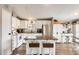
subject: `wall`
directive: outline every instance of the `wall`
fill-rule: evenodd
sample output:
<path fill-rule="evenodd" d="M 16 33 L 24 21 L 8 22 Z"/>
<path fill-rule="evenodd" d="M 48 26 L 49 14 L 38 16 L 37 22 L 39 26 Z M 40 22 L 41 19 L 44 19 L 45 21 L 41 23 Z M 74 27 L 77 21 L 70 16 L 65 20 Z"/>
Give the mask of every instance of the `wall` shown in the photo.
<path fill-rule="evenodd" d="M 2 43 L 1 45 L 2 41 L 2 5 L 0 5 L 0 56 L 1 54 L 1 47 Z"/>
<path fill-rule="evenodd" d="M 1 47 L 2 51 L 2 55 L 6 55 L 11 54 L 11 11 L 7 8 L 4 6 L 2 8 L 2 49 Z"/>

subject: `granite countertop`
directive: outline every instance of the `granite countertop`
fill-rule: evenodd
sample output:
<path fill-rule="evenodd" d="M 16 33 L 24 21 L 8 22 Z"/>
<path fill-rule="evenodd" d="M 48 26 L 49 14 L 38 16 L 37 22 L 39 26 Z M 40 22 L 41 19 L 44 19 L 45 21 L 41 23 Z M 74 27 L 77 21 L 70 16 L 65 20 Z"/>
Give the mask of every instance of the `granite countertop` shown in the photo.
<path fill-rule="evenodd" d="M 33 39 L 31 38 L 27 38 L 26 36 L 25 40 L 58 40 L 58 39 L 54 37 L 44 36 L 37 36 L 39 37 Z"/>
<path fill-rule="evenodd" d="M 41 34 L 43 33 L 39 33 L 33 32 L 35 33 L 24 32 L 26 33 L 17 33 L 20 34 Z"/>

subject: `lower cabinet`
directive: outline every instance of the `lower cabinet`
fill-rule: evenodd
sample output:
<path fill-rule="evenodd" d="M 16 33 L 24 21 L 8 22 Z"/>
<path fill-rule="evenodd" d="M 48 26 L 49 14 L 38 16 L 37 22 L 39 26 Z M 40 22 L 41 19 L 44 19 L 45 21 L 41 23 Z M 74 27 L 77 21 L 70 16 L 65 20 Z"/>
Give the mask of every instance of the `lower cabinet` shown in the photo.
<path fill-rule="evenodd" d="M 43 48 L 42 50 L 42 54 L 45 55 L 53 55 L 54 50 L 52 49 L 54 48 Z"/>
<path fill-rule="evenodd" d="M 51 56 L 54 52 L 53 48 L 54 50 L 54 44 L 49 42 L 47 43 L 43 43 L 42 54 L 45 55 L 50 55 L 51 53 Z"/>
<path fill-rule="evenodd" d="M 18 35 L 17 36 L 17 46 L 18 48 L 21 44 L 22 45 L 24 39 L 22 35 L 20 34 Z"/>
<path fill-rule="evenodd" d="M 17 41 L 16 36 L 12 36 L 12 51 L 16 49 L 15 48 L 17 47 Z"/>
<path fill-rule="evenodd" d="M 39 48 L 29 48 L 29 54 L 32 55 L 38 55 L 39 53 Z"/>
<path fill-rule="evenodd" d="M 26 53 L 27 55 L 40 55 L 41 54 L 41 55 L 55 55 L 55 42 L 53 40 L 51 41 L 51 40 L 49 40 L 47 41 L 47 40 L 35 40 L 35 42 L 32 42 L 33 40 L 27 40 L 27 48 L 26 49 L 27 52 Z M 53 42 L 52 41 L 53 41 Z"/>
<path fill-rule="evenodd" d="M 23 40 L 22 40 L 18 42 L 17 47 L 21 46 L 23 42 Z"/>
<path fill-rule="evenodd" d="M 16 49 L 17 48 L 22 45 L 24 39 L 23 39 L 21 35 L 16 35 L 14 36 L 13 34 L 12 39 L 12 51 Z"/>

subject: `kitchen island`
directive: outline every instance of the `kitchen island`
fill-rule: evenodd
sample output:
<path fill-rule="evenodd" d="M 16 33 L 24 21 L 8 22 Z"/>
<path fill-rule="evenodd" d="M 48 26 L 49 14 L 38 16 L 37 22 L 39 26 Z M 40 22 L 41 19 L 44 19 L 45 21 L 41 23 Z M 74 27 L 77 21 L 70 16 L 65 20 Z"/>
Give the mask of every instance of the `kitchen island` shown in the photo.
<path fill-rule="evenodd" d="M 26 55 L 55 55 L 55 42 L 57 39 L 52 37 L 46 36 L 41 36 L 43 37 L 31 38 L 26 38 Z"/>

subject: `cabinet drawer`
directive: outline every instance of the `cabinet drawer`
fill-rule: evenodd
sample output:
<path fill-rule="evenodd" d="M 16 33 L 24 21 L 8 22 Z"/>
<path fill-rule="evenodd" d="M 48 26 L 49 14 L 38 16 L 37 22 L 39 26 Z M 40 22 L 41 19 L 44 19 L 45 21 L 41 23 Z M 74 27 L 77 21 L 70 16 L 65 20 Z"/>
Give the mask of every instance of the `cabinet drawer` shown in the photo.
<path fill-rule="evenodd" d="M 54 46 L 54 44 L 50 43 L 43 43 L 43 48 L 53 48 Z"/>
<path fill-rule="evenodd" d="M 29 47 L 39 47 L 39 43 L 29 43 Z"/>

